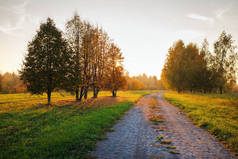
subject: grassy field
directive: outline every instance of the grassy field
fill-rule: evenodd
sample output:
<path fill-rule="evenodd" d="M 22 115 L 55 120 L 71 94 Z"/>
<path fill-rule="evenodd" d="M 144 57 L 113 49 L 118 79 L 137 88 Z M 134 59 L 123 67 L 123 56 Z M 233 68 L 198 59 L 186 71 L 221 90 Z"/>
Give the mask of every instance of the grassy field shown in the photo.
<path fill-rule="evenodd" d="M 230 95 L 224 94 L 226 95 L 209 94 L 203 95 L 205 94 L 189 94 L 183 93 L 179 94 L 175 92 L 169 92 L 164 94 L 164 97 L 174 105 L 177 106 L 187 112 L 187 116 L 193 120 L 195 124 L 196 124 L 200 127 L 205 129 L 213 135 L 220 141 L 233 151 L 237 156 L 238 152 L 238 95 Z"/>
<path fill-rule="evenodd" d="M 96 141 L 104 138 L 105 132 L 110 131 L 110 127 L 120 118 L 122 114 L 128 110 L 141 96 L 152 93 L 152 91 L 127 91 L 125 92 L 118 92 L 119 97 L 115 98 L 109 97 L 111 92 L 101 92 L 99 99 L 90 99 L 80 103 L 74 102 L 74 98 L 71 94 L 63 93 L 53 93 L 52 97 L 53 105 L 51 106 L 44 105 L 46 102 L 46 95 L 40 96 L 25 94 L 0 94 L 0 158 L 85 158 L 89 152 L 95 148 Z"/>

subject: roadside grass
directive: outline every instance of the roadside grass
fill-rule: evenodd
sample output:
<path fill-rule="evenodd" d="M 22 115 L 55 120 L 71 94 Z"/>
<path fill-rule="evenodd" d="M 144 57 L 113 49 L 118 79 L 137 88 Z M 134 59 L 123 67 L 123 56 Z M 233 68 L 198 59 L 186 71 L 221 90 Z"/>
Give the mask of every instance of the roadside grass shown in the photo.
<path fill-rule="evenodd" d="M 29 94 L 12 94 L 0 95 L 0 158 L 82 158 L 86 158 L 89 152 L 95 148 L 96 140 L 104 139 L 105 132 L 112 131 L 111 127 L 121 116 L 124 113 L 142 96 L 154 92 L 154 91 L 122 91 L 117 94 L 121 97 L 116 98 L 110 97 L 110 92 L 101 92 L 99 99 L 90 99 L 80 103 L 74 102 L 74 98 L 71 94 L 63 93 L 63 97 L 60 93 L 53 93 L 52 97 L 53 104 L 49 106 L 43 104 L 46 103 L 46 95 L 40 96 L 32 96 Z M 42 106 L 38 104 L 42 102 Z"/>
<path fill-rule="evenodd" d="M 230 95 L 226 94 L 222 95 L 214 94 L 194 94 L 184 93 L 179 94 L 175 92 L 166 92 L 163 96 L 172 104 L 182 109 L 186 112 L 188 117 L 192 119 L 194 123 L 200 127 L 205 129 L 213 135 L 230 149 L 238 156 L 238 99 L 238 95 Z"/>

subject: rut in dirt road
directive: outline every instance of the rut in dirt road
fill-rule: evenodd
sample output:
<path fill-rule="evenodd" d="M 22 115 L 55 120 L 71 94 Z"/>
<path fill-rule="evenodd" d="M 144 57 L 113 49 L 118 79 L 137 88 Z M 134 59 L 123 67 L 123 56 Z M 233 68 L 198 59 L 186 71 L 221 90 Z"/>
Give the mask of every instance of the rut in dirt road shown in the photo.
<path fill-rule="evenodd" d="M 115 131 L 107 134 L 106 136 L 107 140 L 98 141 L 96 150 L 91 153 L 91 155 L 99 159 L 175 159 L 180 158 L 191 159 L 195 158 L 218 159 L 231 159 L 235 158 L 234 156 L 210 135 L 204 130 L 197 127 L 188 119 L 184 115 L 180 113 L 179 109 L 173 106 L 163 99 L 161 93 L 152 94 L 158 99 L 159 105 L 159 114 L 164 118 L 164 122 L 158 125 L 154 125 L 147 120 L 147 115 L 150 110 L 149 109 L 148 103 L 142 102 L 138 105 L 131 108 L 128 113 L 124 116 L 122 120 L 113 127 Z M 165 140 L 171 140 L 172 144 L 164 145 L 157 142 L 158 136 L 163 136 Z M 159 131 L 152 128 L 156 126 L 165 127 L 165 131 Z M 181 153 L 179 154 L 172 154 L 170 149 L 166 146 L 175 146 L 176 149 L 172 149 L 172 151 Z M 144 99 L 149 99 L 153 96 L 151 95 L 143 97 L 140 101 Z"/>

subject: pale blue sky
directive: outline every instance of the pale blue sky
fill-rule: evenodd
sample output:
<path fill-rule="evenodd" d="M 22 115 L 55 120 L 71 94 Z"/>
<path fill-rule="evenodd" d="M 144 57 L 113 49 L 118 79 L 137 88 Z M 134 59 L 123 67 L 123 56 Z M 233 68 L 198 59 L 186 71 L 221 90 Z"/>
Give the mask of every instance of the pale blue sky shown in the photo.
<path fill-rule="evenodd" d="M 74 12 L 77 11 L 83 19 L 87 20 L 104 28 L 122 50 L 125 60 L 124 65 L 131 75 L 136 75 L 146 73 L 149 75 L 156 75 L 159 77 L 162 69 L 168 48 L 176 41 L 180 39 L 184 40 L 186 44 L 189 42 L 197 42 L 199 45 L 205 37 L 209 40 L 211 47 L 213 43 L 218 37 L 220 33 L 224 30 L 233 35 L 233 39 L 238 41 L 238 0 L 156 0 L 40 0 L 0 0 L 0 70 L 2 73 L 8 71 L 12 72 L 20 69 L 22 61 L 26 52 L 27 43 L 32 39 L 38 29 L 41 22 L 44 22 L 47 17 L 52 17 L 55 21 L 57 26 L 63 31 L 65 22 L 72 17 Z"/>

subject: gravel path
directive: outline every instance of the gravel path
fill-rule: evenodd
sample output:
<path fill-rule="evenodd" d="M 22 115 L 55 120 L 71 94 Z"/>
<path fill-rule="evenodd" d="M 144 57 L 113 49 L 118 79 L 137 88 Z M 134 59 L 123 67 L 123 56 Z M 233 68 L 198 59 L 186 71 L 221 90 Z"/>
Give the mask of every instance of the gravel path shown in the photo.
<path fill-rule="evenodd" d="M 96 151 L 92 152 L 91 155 L 96 157 L 100 159 L 151 159 L 168 158 L 175 159 L 177 155 L 170 154 L 168 151 L 162 151 L 163 147 L 150 146 L 155 143 L 158 134 L 155 129 L 152 128 L 153 125 L 149 122 L 146 119 L 143 112 L 143 105 L 133 106 L 120 122 L 116 124 L 113 128 L 115 131 L 106 135 L 107 140 L 99 141 L 97 145 Z M 144 97 L 149 98 L 150 96 Z"/>
<path fill-rule="evenodd" d="M 91 156 L 97 157 L 99 159 L 170 159 L 185 158 L 191 159 L 195 158 L 218 159 L 226 159 L 235 158 L 234 156 L 211 136 L 205 131 L 193 125 L 193 123 L 183 115 L 179 113 L 179 109 L 173 106 L 166 101 L 162 98 L 161 93 L 153 94 L 155 96 L 156 96 L 159 102 L 160 115 L 164 118 L 165 122 L 161 124 L 155 126 L 162 126 L 166 127 L 166 131 L 156 131 L 156 129 L 153 129 L 154 125 L 146 119 L 146 114 L 149 112 L 148 107 L 148 103 L 140 103 L 129 110 L 129 112 L 125 115 L 121 121 L 116 124 L 113 128 L 115 131 L 107 134 L 106 136 L 107 140 L 98 141 L 96 150 L 91 153 Z M 179 152 L 181 154 L 174 154 L 170 153 L 171 149 L 165 147 L 169 145 L 162 145 L 157 142 L 156 138 L 161 135 L 164 136 L 164 139 L 173 141 L 169 146 L 176 146 L 175 152 Z M 149 99 L 151 95 L 143 97 Z"/>
<path fill-rule="evenodd" d="M 195 126 L 186 116 L 180 113 L 179 109 L 170 104 L 162 97 L 161 93 L 160 92 L 157 96 L 157 97 L 159 101 L 160 109 L 160 114 L 164 117 L 165 121 L 164 124 L 165 124 L 167 128 L 166 132 L 165 132 L 167 137 L 171 140 L 176 148 L 181 154 L 181 158 L 191 159 L 192 158 L 216 159 L 226 159 L 235 158 L 230 152 L 230 151 L 224 148 L 223 145 L 218 142 L 209 134 L 204 130 Z"/>

